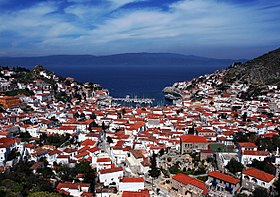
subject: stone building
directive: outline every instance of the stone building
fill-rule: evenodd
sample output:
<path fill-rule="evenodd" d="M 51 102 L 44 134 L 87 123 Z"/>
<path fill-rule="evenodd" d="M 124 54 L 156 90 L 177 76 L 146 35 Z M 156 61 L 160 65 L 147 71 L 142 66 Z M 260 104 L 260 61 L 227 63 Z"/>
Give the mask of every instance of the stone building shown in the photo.
<path fill-rule="evenodd" d="M 209 143 L 205 137 L 204 136 L 186 135 L 181 137 L 180 138 L 180 150 L 181 154 L 188 153 L 196 152 L 200 152 L 202 150 L 207 150 L 208 148 Z"/>
<path fill-rule="evenodd" d="M 187 196 L 197 197 L 206 196 L 209 191 L 206 187 L 206 185 L 204 182 L 197 179 L 181 173 L 182 174 L 178 174 L 172 177 L 172 184 L 171 182 L 172 187 L 177 193 L 178 195 Z"/>

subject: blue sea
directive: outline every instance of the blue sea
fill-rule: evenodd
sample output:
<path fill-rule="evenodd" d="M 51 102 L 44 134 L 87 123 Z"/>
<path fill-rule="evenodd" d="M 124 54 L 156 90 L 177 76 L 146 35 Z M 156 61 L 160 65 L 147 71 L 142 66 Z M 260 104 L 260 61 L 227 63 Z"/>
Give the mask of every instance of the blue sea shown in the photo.
<path fill-rule="evenodd" d="M 133 97 L 137 96 L 139 98 L 154 98 L 155 100 L 154 105 L 162 105 L 167 104 L 162 93 L 162 89 L 166 86 L 171 86 L 174 82 L 190 80 L 191 79 L 207 73 L 211 73 L 216 70 L 224 68 L 220 66 L 214 67 L 207 67 L 203 66 L 190 68 L 191 67 L 184 67 L 180 66 L 176 67 L 162 67 L 154 66 L 156 67 L 138 66 L 123 67 L 81 66 L 44 66 L 48 69 L 55 72 L 58 76 L 65 77 L 73 77 L 76 81 L 81 82 L 91 82 L 100 84 L 104 88 L 108 89 L 111 95 L 115 97 L 126 97 L 126 95 Z"/>

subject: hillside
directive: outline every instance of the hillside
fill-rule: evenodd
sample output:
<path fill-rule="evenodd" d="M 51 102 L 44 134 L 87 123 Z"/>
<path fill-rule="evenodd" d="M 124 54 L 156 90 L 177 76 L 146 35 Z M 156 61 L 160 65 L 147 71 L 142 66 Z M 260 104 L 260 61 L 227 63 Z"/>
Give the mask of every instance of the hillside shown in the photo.
<path fill-rule="evenodd" d="M 242 63 L 236 64 L 228 69 L 225 74 L 224 81 L 231 83 L 234 82 L 238 81 L 243 82 L 248 82 L 249 84 L 256 85 L 261 85 L 280 84 L 280 48 L 279 48 L 275 50 L 267 53 L 252 60 Z"/>
<path fill-rule="evenodd" d="M 202 57 L 190 55 L 185 55 L 166 53 L 127 53 L 125 54 L 120 54 L 103 56 L 83 55 L 58 55 L 35 57 L 0 57 L 0 65 L 5 66 L 33 66 L 37 64 L 48 66 L 68 66 L 72 65 L 77 66 L 210 66 L 226 66 L 231 64 L 236 60 L 226 59 L 218 59 Z"/>

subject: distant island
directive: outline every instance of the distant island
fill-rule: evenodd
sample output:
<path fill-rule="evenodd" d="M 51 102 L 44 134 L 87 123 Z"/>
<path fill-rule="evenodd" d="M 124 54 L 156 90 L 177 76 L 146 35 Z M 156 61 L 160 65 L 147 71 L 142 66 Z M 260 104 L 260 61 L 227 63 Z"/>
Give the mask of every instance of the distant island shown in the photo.
<path fill-rule="evenodd" d="M 166 66 L 210 66 L 208 67 L 220 65 L 224 66 L 232 64 L 234 62 L 241 62 L 245 61 L 244 59 L 240 60 L 226 59 L 219 59 L 203 57 L 191 55 L 185 55 L 169 53 L 126 53 L 124 54 L 119 54 L 102 56 L 86 55 L 57 55 L 34 57 L 0 57 L 0 65 L 5 66 L 27 66 L 34 65 L 38 64 L 46 66 L 83 66 L 87 65 L 92 66 L 161 66 L 159 67 Z"/>

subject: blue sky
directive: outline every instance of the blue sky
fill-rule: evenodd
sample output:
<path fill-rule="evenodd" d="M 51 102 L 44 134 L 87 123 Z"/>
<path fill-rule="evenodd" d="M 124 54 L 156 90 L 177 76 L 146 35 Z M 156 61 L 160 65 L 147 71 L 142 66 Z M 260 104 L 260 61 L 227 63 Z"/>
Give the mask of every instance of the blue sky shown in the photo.
<path fill-rule="evenodd" d="M 273 49 L 280 48 L 280 0 L 274 0 L 51 0 L 47 1 L 39 0 L 0 0 L 0 56 L 33 56 L 59 54 L 83 54 L 102 55 L 132 52 L 168 52 L 220 58 L 251 58 Z"/>

